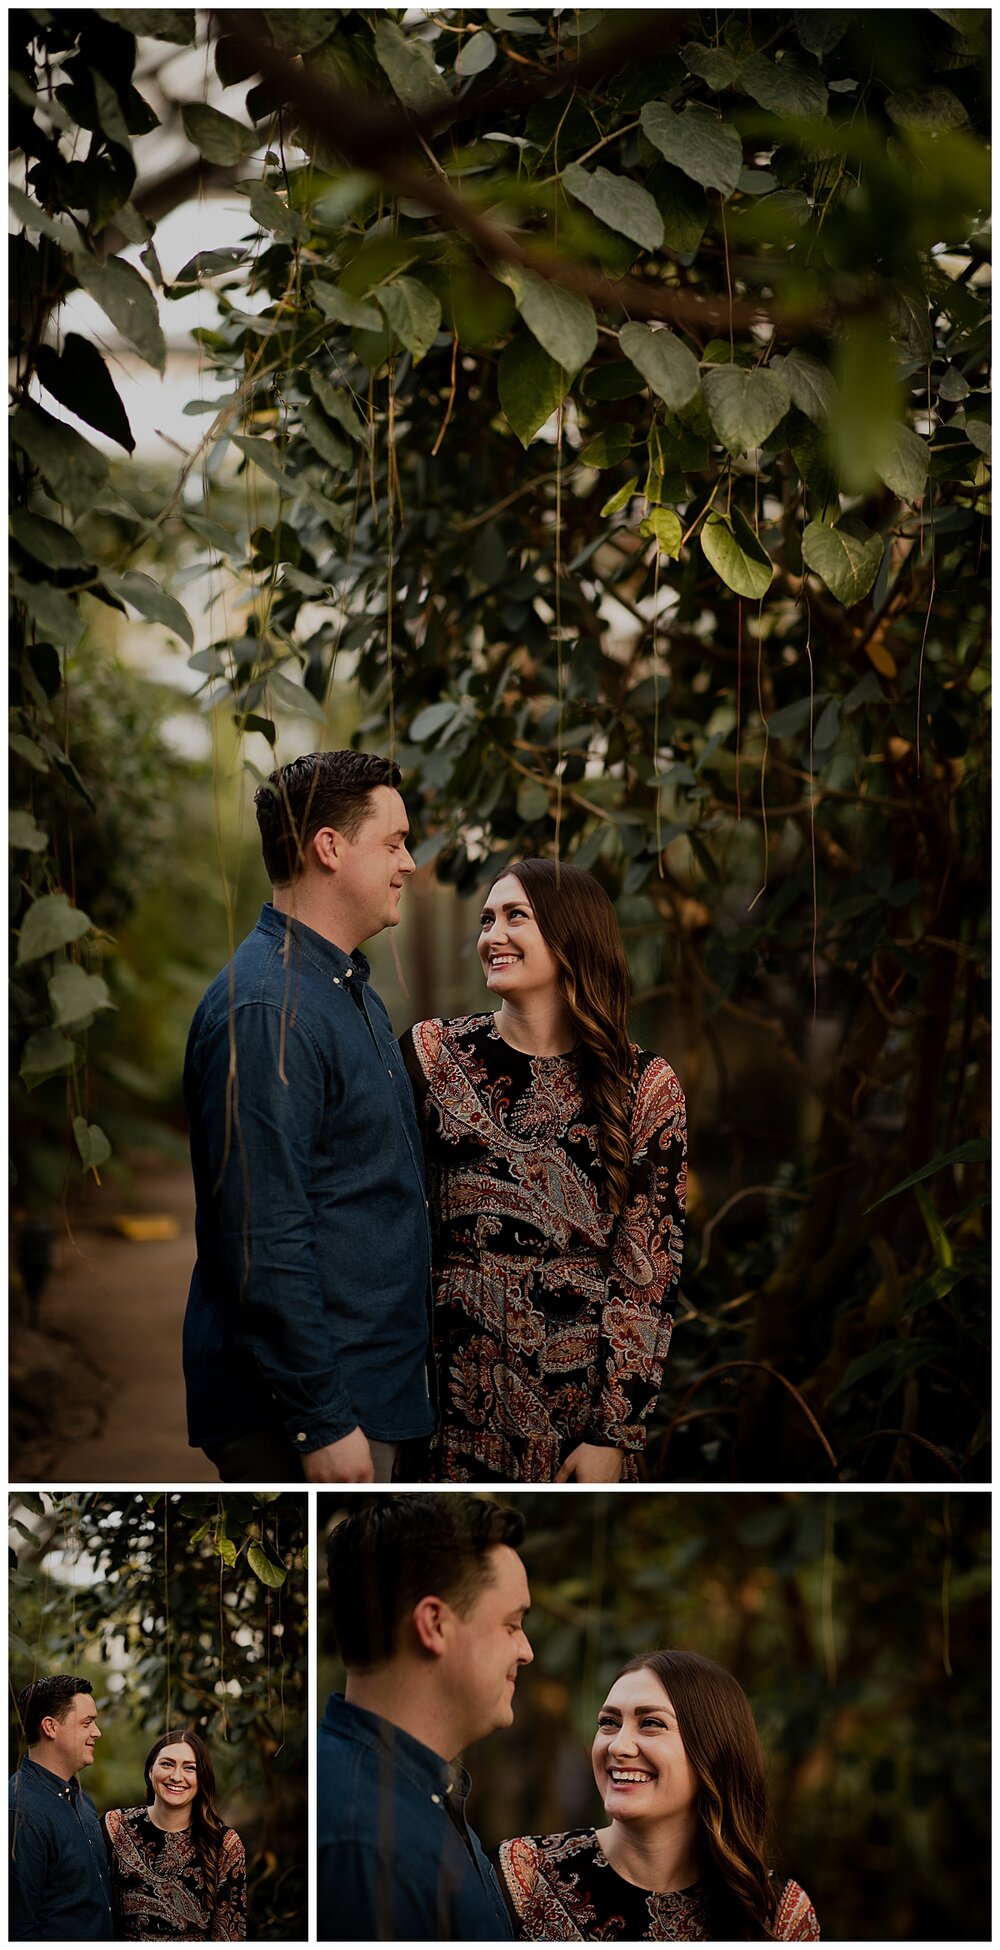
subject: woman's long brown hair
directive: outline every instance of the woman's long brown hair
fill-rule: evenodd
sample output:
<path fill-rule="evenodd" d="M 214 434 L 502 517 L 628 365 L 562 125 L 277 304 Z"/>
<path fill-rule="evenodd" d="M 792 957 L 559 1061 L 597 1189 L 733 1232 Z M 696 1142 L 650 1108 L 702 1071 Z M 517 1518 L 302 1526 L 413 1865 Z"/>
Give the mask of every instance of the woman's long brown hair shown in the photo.
<path fill-rule="evenodd" d="M 167 1732 L 156 1741 L 146 1757 L 145 1774 L 148 1807 L 153 1804 L 154 1792 L 151 1780 L 151 1769 L 159 1753 L 168 1745 L 186 1743 L 196 1756 L 198 1793 L 192 1805 L 190 1832 L 203 1877 L 207 1906 L 210 1912 L 215 1908 L 218 1892 L 220 1855 L 226 1827 L 216 1803 L 216 1782 L 208 1748 L 202 1737 L 192 1728 Z"/>
<path fill-rule="evenodd" d="M 619 1215 L 628 1200 L 628 1176 L 632 1161 L 631 1121 L 634 1098 L 634 1054 L 627 1027 L 632 994 L 630 974 L 612 902 L 600 884 L 584 870 L 567 863 L 533 858 L 513 862 L 508 869 L 525 888 L 541 933 L 557 964 L 557 985 L 577 1030 L 581 1064 L 581 1085 L 596 1115 L 612 1214 Z"/>
<path fill-rule="evenodd" d="M 669 1696 L 688 1760 L 698 1780 L 697 1811 L 707 1866 L 707 1880 L 712 1937 L 721 1940 L 772 1939 L 778 1896 L 767 1869 L 768 1823 L 764 1757 L 749 1701 L 738 1682 L 726 1670 L 704 1656 L 681 1650 L 663 1650 L 631 1659 L 621 1672 L 652 1671 Z"/>

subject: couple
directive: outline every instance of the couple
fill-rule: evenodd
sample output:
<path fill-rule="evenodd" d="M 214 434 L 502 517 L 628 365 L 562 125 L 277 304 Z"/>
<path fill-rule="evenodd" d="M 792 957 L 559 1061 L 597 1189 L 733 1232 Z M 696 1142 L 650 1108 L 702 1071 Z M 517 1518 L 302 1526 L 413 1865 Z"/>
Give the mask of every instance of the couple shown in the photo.
<path fill-rule="evenodd" d="M 449 1492 L 389 1495 L 337 1524 L 327 1546 L 333 1624 L 347 1676 L 345 1694 L 331 1696 L 320 1730 L 317 1783 L 318 1917 L 320 1941 L 675 1940 L 817 1940 L 815 1910 L 797 1883 L 774 1876 L 767 1865 L 765 1764 L 748 1700 L 737 1682 L 711 1660 L 680 1650 L 649 1652 L 626 1663 L 597 1713 L 591 1760 L 606 1822 L 599 1828 L 505 1840 L 488 1860 L 465 1815 L 470 1779 L 456 1758 L 470 1743 L 512 1722 L 517 1672 L 534 1657 L 523 1625 L 531 1600 L 522 1559 L 523 1518 L 485 1498 Z"/>
<path fill-rule="evenodd" d="M 590 874 L 540 858 L 517 862 L 493 884 L 482 912 L 478 954 L 497 1012 L 417 1023 L 397 1044 L 359 944 L 397 921 L 405 882 L 414 869 L 397 767 L 374 754 L 336 752 L 304 756 L 278 770 L 255 798 L 273 900 L 201 1002 L 192 1027 L 184 1076 L 197 1204 L 197 1259 L 184 1327 L 190 1431 L 226 1481 L 389 1482 L 401 1444 L 423 1440 L 396 1472 L 434 1481 L 633 1481 L 670 1338 L 671 1302 L 682 1262 L 685 1153 L 684 1099 L 671 1067 L 628 1040 L 629 973 L 611 901 Z"/>
<path fill-rule="evenodd" d="M 27 1750 L 10 1782 L 10 1941 L 244 1941 L 246 1934 L 246 1885 L 244 1851 L 239 1836 L 225 1825 L 216 1806 L 214 1771 L 206 1744 L 193 1729 L 166 1733 L 154 1743 L 145 1760 L 146 1805 L 107 1811 L 102 1824 L 79 1782 L 79 1771 L 92 1764 L 100 1730 L 91 1682 L 66 1674 L 37 1679 L 18 1694 L 17 1711 Z"/>

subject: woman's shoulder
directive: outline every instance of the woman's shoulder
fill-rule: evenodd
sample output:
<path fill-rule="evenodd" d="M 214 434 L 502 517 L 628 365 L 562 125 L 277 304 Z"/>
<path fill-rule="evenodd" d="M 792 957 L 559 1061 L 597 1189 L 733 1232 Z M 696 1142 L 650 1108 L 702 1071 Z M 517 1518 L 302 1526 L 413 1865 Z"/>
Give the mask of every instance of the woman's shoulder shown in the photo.
<path fill-rule="evenodd" d="M 635 1082 L 636 1090 L 634 1122 L 641 1127 L 659 1125 L 669 1122 L 677 1123 L 679 1128 L 683 1128 L 685 1113 L 685 1096 L 675 1072 L 667 1060 L 658 1054 L 633 1045 L 635 1060 Z"/>
<path fill-rule="evenodd" d="M 549 1866 L 596 1848 L 595 1830 L 587 1828 L 542 1835 L 520 1836 L 501 1843 L 496 1856 L 510 1886 L 529 1896 L 541 1873 Z"/>
<path fill-rule="evenodd" d="M 441 1055 L 442 1051 L 469 1037 L 478 1038 L 492 1033 L 493 1013 L 488 1011 L 449 1019 L 432 1018 L 419 1021 L 411 1026 L 400 1039 L 401 1045 L 411 1044 L 425 1070 L 429 1070 Z"/>
<path fill-rule="evenodd" d="M 220 1862 L 224 1865 L 236 1865 L 243 1861 L 245 1854 L 244 1846 L 238 1832 L 231 1828 L 226 1828 L 220 1847 Z"/>
<path fill-rule="evenodd" d="M 820 1939 L 820 1928 L 814 1907 L 807 1894 L 798 1883 L 788 1878 L 781 1888 L 774 1922 L 773 1935 L 776 1940 L 789 1941 L 816 1941 Z"/>

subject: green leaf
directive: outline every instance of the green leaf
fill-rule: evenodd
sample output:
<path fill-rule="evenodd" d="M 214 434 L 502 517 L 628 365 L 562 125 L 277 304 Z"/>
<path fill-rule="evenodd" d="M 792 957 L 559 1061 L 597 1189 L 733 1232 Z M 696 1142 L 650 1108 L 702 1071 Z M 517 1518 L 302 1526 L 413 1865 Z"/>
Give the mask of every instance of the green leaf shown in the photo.
<path fill-rule="evenodd" d="M 259 436 L 230 435 L 230 439 L 250 461 L 254 463 L 265 475 L 287 491 L 291 491 L 293 485 L 289 480 L 282 465 L 280 455 L 273 441 Z"/>
<path fill-rule="evenodd" d="M 612 173 L 600 166 L 590 173 L 577 164 L 571 163 L 564 169 L 561 180 L 569 194 L 588 209 L 610 228 L 650 251 L 657 251 L 664 242 L 663 221 L 656 203 L 650 193 L 626 177 Z"/>
<path fill-rule="evenodd" d="M 866 1209 L 867 1213 L 951 1165 L 969 1163 L 989 1163 L 991 1156 L 991 1139 L 970 1139 L 961 1145 L 938 1156 L 898 1183 Z"/>
<path fill-rule="evenodd" d="M 255 1541 L 250 1543 L 247 1552 L 247 1560 L 254 1573 L 263 1584 L 273 1589 L 279 1588 L 285 1581 L 287 1573 L 285 1567 L 269 1548 L 262 1543 Z"/>
<path fill-rule="evenodd" d="M 863 598 L 872 587 L 884 552 L 883 538 L 863 528 L 861 522 L 843 523 L 836 527 L 817 521 L 811 521 L 805 530 L 802 541 L 802 555 L 806 565 L 820 575 L 831 593 L 845 606 L 850 606 Z"/>
<path fill-rule="evenodd" d="M 79 247 L 80 239 L 78 231 L 68 220 L 49 215 L 24 192 L 14 185 L 10 185 L 8 191 L 9 206 L 18 223 L 27 230 L 49 238 L 70 255 Z"/>
<path fill-rule="evenodd" d="M 773 564 L 744 517 L 737 508 L 728 517 L 716 512 L 710 512 L 701 530 L 701 547 L 707 559 L 726 585 L 738 595 L 758 600 L 766 594 L 773 576 Z"/>
<path fill-rule="evenodd" d="M 11 751 L 35 771 L 42 774 L 48 773 L 50 767 L 40 747 L 33 741 L 16 733 L 11 733 L 8 742 Z"/>
<path fill-rule="evenodd" d="M 886 112 L 897 125 L 905 128 L 936 131 L 951 130 L 964 126 L 969 120 L 965 107 L 950 89 L 941 85 L 906 89 L 888 96 L 885 104 Z"/>
<path fill-rule="evenodd" d="M 702 388 L 712 426 L 730 452 L 740 453 L 762 446 L 770 433 L 788 410 L 789 395 L 783 380 L 769 370 L 750 370 L 734 365 L 719 365 L 710 369 L 702 378 Z"/>
<path fill-rule="evenodd" d="M 989 460 L 991 456 L 991 422 L 980 415 L 974 415 L 966 418 L 965 430 L 970 443 Z"/>
<path fill-rule="evenodd" d="M 629 423 L 614 422 L 587 443 L 576 456 L 578 463 L 597 469 L 620 465 L 627 457 L 632 444 L 633 428 Z"/>
<path fill-rule="evenodd" d="M 819 696 L 797 699 L 773 712 L 766 720 L 766 727 L 769 736 L 780 737 L 792 736 L 805 729 L 819 702 Z"/>
<path fill-rule="evenodd" d="M 67 894 L 61 892 L 37 898 L 25 915 L 20 931 L 17 958 L 18 965 L 24 965 L 64 947 L 87 932 L 93 924 L 84 910 L 71 906 Z"/>
<path fill-rule="evenodd" d="M 250 187 L 249 200 L 251 215 L 259 226 L 281 240 L 289 241 L 301 238 L 304 234 L 305 226 L 301 217 L 287 206 L 270 186 L 261 182 L 255 182 Z"/>
<path fill-rule="evenodd" d="M 165 366 L 166 346 L 160 322 L 155 294 L 137 270 L 120 257 L 110 257 L 103 264 L 88 254 L 79 252 L 76 261 L 76 269 L 80 284 L 89 293 L 126 340 L 131 344 L 145 362 L 161 373 Z"/>
<path fill-rule="evenodd" d="M 519 818 L 526 824 L 532 824 L 547 816 L 549 807 L 549 797 L 547 789 L 541 781 L 533 779 L 522 779 L 518 787 L 516 804 Z"/>
<path fill-rule="evenodd" d="M 453 718 L 458 708 L 452 700 L 440 700 L 435 703 L 422 709 L 412 721 L 409 732 L 410 738 L 419 743 L 437 735 Z"/>
<path fill-rule="evenodd" d="M 715 93 L 731 87 L 737 78 L 738 64 L 731 52 L 725 47 L 711 47 L 692 42 L 681 49 L 683 58 L 690 72 L 706 82 Z"/>
<path fill-rule="evenodd" d="M 904 1342 L 892 1339 L 851 1362 L 841 1379 L 828 1398 L 829 1402 L 895 1358 L 897 1362 L 896 1372 L 890 1379 L 890 1386 L 894 1385 L 904 1371 L 908 1371 L 928 1360 L 940 1357 L 941 1350 L 936 1343 L 926 1340 L 911 1340 Z"/>
<path fill-rule="evenodd" d="M 192 45 L 196 37 L 196 14 L 194 10 L 174 10 L 167 8 L 126 10 L 99 8 L 95 12 L 102 18 L 121 26 L 136 37 L 149 37 L 180 45 Z"/>
<path fill-rule="evenodd" d="M 43 476 L 55 500 L 65 504 L 76 516 L 89 512 L 96 496 L 108 477 L 108 463 L 105 457 L 78 433 L 32 403 L 26 403 L 17 410 L 11 423 L 11 439 L 24 450 Z"/>
<path fill-rule="evenodd" d="M 914 1188 L 914 1194 L 923 1219 L 937 1264 L 943 1268 L 951 1268 L 954 1264 L 955 1258 L 954 1249 L 940 1218 L 936 1212 L 925 1189 L 921 1183 Z"/>
<path fill-rule="evenodd" d="M 261 136 L 256 130 L 243 124 L 204 103 L 192 103 L 182 106 L 181 117 L 185 134 L 206 160 L 221 165 L 235 165 L 260 146 Z"/>
<path fill-rule="evenodd" d="M 99 1010 L 115 1007 L 106 983 L 100 976 L 89 974 L 76 963 L 66 962 L 48 982 L 48 993 L 56 1027 L 63 1029 L 86 1027 Z"/>
<path fill-rule="evenodd" d="M 314 450 L 326 464 L 338 470 L 349 471 L 354 467 L 355 457 L 351 448 L 334 432 L 318 404 L 308 401 L 300 409 L 300 422 Z"/>
<path fill-rule="evenodd" d="M 174 286 L 193 284 L 231 271 L 248 261 L 250 254 L 246 248 L 220 247 L 197 252 L 184 266 L 173 281 Z"/>
<path fill-rule="evenodd" d="M 455 73 L 464 78 L 480 73 L 490 66 L 496 57 L 497 49 L 496 42 L 487 30 L 480 28 L 464 42 L 455 62 Z"/>
<path fill-rule="evenodd" d="M 403 276 L 379 286 L 374 294 L 392 330 L 411 354 L 415 365 L 431 347 L 441 326 L 442 310 L 439 296 L 418 280 Z"/>
<path fill-rule="evenodd" d="M 12 810 L 8 817 L 8 845 L 13 850 L 25 851 L 35 854 L 45 852 L 49 843 L 47 834 L 38 825 L 31 814 L 22 810 Z"/>
<path fill-rule="evenodd" d="M 679 255 L 691 255 L 697 250 L 708 223 L 708 203 L 704 190 L 679 169 L 663 161 L 655 165 L 647 180 L 647 184 L 657 203 L 664 226 L 664 244 Z"/>
<path fill-rule="evenodd" d="M 101 132 L 107 140 L 121 148 L 131 158 L 131 139 L 116 90 L 98 69 L 91 68 L 90 73 L 98 122 Z"/>
<path fill-rule="evenodd" d="M 501 354 L 498 364 L 498 391 L 501 408 L 525 450 L 533 437 L 559 407 L 569 388 L 570 377 L 530 333 L 523 333 L 510 341 Z"/>
<path fill-rule="evenodd" d="M 39 629 L 42 636 L 67 649 L 75 648 L 83 635 L 84 623 L 77 604 L 59 589 L 42 582 L 33 583 L 15 575 L 11 579 L 11 594 L 26 607 Z"/>
<path fill-rule="evenodd" d="M 407 36 L 395 22 L 382 16 L 376 25 L 374 43 L 375 56 L 403 106 L 418 111 L 451 105 L 452 96 L 443 78 L 436 69 L 431 50 L 424 41 Z"/>
<path fill-rule="evenodd" d="M 351 439 L 363 446 L 368 446 L 369 430 L 359 417 L 347 392 L 342 389 L 335 388 L 317 367 L 311 367 L 309 374 L 310 384 L 326 415 L 338 423 Z"/>
<path fill-rule="evenodd" d="M 140 571 L 130 570 L 120 576 L 108 575 L 103 578 L 107 587 L 131 607 L 150 620 L 161 623 L 178 634 L 189 646 L 193 648 L 193 629 L 186 612 L 180 603 L 161 588 L 151 577 Z"/>
<path fill-rule="evenodd" d="M 332 285 L 320 279 L 314 279 L 310 289 L 310 297 L 326 319 L 357 329 L 379 331 L 382 322 L 380 312 L 372 302 L 362 302 L 338 286 Z"/>
<path fill-rule="evenodd" d="M 829 370 L 817 360 L 796 346 L 788 355 L 771 359 L 769 369 L 786 387 L 794 406 L 812 420 L 819 422 L 829 417 L 836 405 L 837 393 L 835 383 Z"/>
<path fill-rule="evenodd" d="M 660 552 L 675 559 L 679 556 L 683 531 L 679 516 L 672 510 L 657 506 L 644 518 L 640 525 L 640 533 L 655 537 Z"/>
<path fill-rule="evenodd" d="M 96 1172 L 99 1167 L 104 1164 L 111 1155 L 112 1147 L 104 1132 L 95 1124 L 89 1124 L 83 1116 L 76 1116 L 73 1121 L 73 1132 L 84 1170 L 92 1169 Z"/>
<path fill-rule="evenodd" d="M 607 517 L 618 512 L 627 507 L 636 491 L 638 483 L 636 476 L 632 476 L 621 488 L 604 503 L 600 511 L 602 518 Z"/>
<path fill-rule="evenodd" d="M 622 349 L 656 394 L 674 411 L 678 411 L 688 403 L 699 390 L 699 363 L 691 351 L 672 331 L 654 330 L 642 323 L 627 323 L 621 330 L 619 336 Z"/>
<path fill-rule="evenodd" d="M 273 698 L 298 714 L 325 725 L 326 715 L 323 705 L 299 684 L 295 684 L 280 671 L 272 670 L 267 673 L 266 681 Z"/>
<path fill-rule="evenodd" d="M 221 553 L 233 558 L 241 556 L 243 552 L 243 546 L 240 538 L 231 533 L 215 520 L 194 514 L 184 509 L 181 515 L 183 521 L 193 534 Z"/>
<path fill-rule="evenodd" d="M 510 267 L 500 274 L 513 292 L 518 312 L 541 346 L 571 379 L 592 355 L 597 341 L 597 323 L 590 303 L 525 269 Z"/>
<path fill-rule="evenodd" d="M 791 54 L 785 53 L 780 61 L 776 62 L 761 54 L 753 54 L 740 61 L 740 85 L 761 106 L 775 113 L 806 117 L 822 117 L 826 112 L 828 101 L 827 89 L 819 75 L 801 66 Z"/>
<path fill-rule="evenodd" d="M 646 136 L 667 160 L 704 187 L 714 188 L 728 196 L 737 188 L 743 159 L 741 138 L 735 128 L 706 107 L 690 103 L 678 114 L 661 100 L 645 103 L 640 112 L 640 121 Z"/>
<path fill-rule="evenodd" d="M 215 1548 L 216 1552 L 229 1569 L 234 1568 L 237 1560 L 237 1549 L 234 1541 L 228 1537 L 222 1536 L 216 1540 Z"/>
<path fill-rule="evenodd" d="M 96 346 L 76 333 L 68 333 L 59 354 L 49 345 L 40 346 L 37 361 L 37 371 L 40 382 L 51 395 L 91 426 L 104 433 L 129 453 L 133 453 L 135 444 L 125 410 L 106 364 Z"/>
<path fill-rule="evenodd" d="M 902 499 L 911 502 L 919 500 L 923 492 L 929 467 L 929 451 L 927 443 L 912 429 L 903 423 L 888 429 L 874 456 L 876 470 L 885 485 Z"/>
<path fill-rule="evenodd" d="M 49 1077 L 73 1069 L 81 1054 L 77 1046 L 52 1027 L 35 1032 L 28 1040 L 22 1053 L 19 1074 L 30 1091 Z"/>
<path fill-rule="evenodd" d="M 265 18 L 276 44 L 299 56 L 312 51 L 333 35 L 343 19 L 343 9 L 278 7 L 265 10 Z"/>

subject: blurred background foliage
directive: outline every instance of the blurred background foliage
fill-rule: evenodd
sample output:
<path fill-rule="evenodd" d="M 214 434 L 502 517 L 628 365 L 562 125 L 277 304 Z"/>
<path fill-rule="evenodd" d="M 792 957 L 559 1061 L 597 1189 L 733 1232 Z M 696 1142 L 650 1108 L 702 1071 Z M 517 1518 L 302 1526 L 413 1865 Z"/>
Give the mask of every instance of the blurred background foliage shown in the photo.
<path fill-rule="evenodd" d="M 307 1932 L 307 1503 L 303 1494 L 220 1492 L 217 1496 L 135 1491 L 15 1493 L 10 1496 L 9 1640 L 12 1768 L 25 1750 L 13 1702 L 20 1688 L 37 1675 L 69 1671 L 91 1680 L 101 1717 L 102 1738 L 83 1782 L 99 1810 L 144 1803 L 143 1760 L 154 1740 L 166 1730 L 186 1725 L 196 1728 L 210 1745 L 223 1814 L 244 1840 L 247 1856 L 251 1938 L 264 1941 L 304 1939 Z"/>
<path fill-rule="evenodd" d="M 669 1644 L 705 1653 L 734 1673 L 749 1695 L 768 1756 L 775 1866 L 801 1882 L 815 1903 L 824 1940 L 989 1940 L 989 1782 L 990 1512 L 988 1495 L 974 1492 L 582 1492 L 574 1495 L 539 1490 L 505 1493 L 498 1499 L 521 1510 L 528 1526 L 523 1552 L 533 1595 L 527 1627 L 536 1658 L 517 1679 L 514 1729 L 492 1735 L 465 1757 L 473 1777 L 470 1817 L 487 1846 L 513 1834 L 548 1832 L 601 1820 L 588 1757 L 598 1709 L 620 1665 L 634 1654 Z M 332 1642 L 320 1564 L 318 1705 L 344 1681 Z M 320 1539 L 357 1496 L 320 1495 Z"/>
<path fill-rule="evenodd" d="M 461 956 L 475 895 L 513 852 L 560 850 L 594 870 L 615 898 L 637 981 L 636 1035 L 672 1059 L 688 1094 L 692 1138 L 689 1242 L 668 1384 L 651 1432 L 650 1476 L 730 1480 L 988 1478 L 989 895 L 987 10 L 840 10 L 234 11 L 63 10 L 14 16 L 11 133 L 15 177 L 13 1130 L 19 1212 L 27 1215 L 146 1136 L 178 1128 L 177 1077 L 184 1025 L 200 987 L 252 921 L 262 887 L 247 833 L 249 793 L 275 757 L 347 740 L 394 751 L 404 768 L 423 878 L 399 943 L 376 943 L 375 967 L 397 1022 L 477 1005 L 480 985 Z M 215 322 L 196 328 L 205 432 L 169 481 L 128 458 L 132 434 L 98 340 L 59 327 L 62 300 L 85 291 L 150 378 L 164 369 L 171 304 L 198 289 L 215 296 Z M 173 640 L 216 743 L 210 768 L 171 754 L 161 688 L 107 657 L 123 628 Z M 152 230 L 168 210 L 221 187 L 247 198 L 243 243 L 213 248 L 211 200 L 198 205 L 189 263 L 165 278 Z M 203 100 L 184 100 L 158 77 L 178 47 L 204 50 Z M 139 167 L 157 117 L 176 164 L 152 183 Z M 51 405 L 119 445 L 113 464 Z"/>

